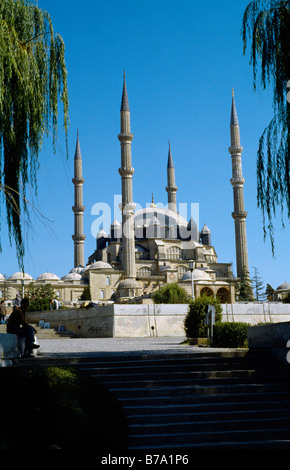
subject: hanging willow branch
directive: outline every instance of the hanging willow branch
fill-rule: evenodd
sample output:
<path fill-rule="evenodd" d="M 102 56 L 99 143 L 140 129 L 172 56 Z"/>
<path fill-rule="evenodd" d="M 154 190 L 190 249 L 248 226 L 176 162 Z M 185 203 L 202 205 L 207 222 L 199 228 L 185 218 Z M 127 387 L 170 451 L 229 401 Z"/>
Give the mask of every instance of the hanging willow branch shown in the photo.
<path fill-rule="evenodd" d="M 257 0 L 250 2 L 244 13 L 242 30 L 244 49 L 245 54 L 248 40 L 251 41 L 251 62 L 253 69 L 253 84 L 255 90 L 257 83 L 257 69 L 260 65 L 260 79 L 263 90 L 270 86 L 273 90 L 273 104 L 274 116 L 260 138 L 257 156 L 257 201 L 263 215 L 263 227 L 265 237 L 269 232 L 273 255 L 274 253 L 274 233 L 273 218 L 280 209 L 283 224 L 283 213 L 286 209 L 287 216 L 290 220 L 290 174 L 289 170 L 290 160 L 290 105 L 287 95 L 290 76 L 290 0 Z"/>
<path fill-rule="evenodd" d="M 52 23 L 48 13 L 40 9 L 30 0 L 1 0 L 0 5 L 0 188 L 10 188 L 11 192 L 0 191 L 6 206 L 8 230 L 10 240 L 15 240 L 19 264 L 23 270 L 24 247 L 23 242 L 21 220 L 21 211 L 28 212 L 25 194 L 26 186 L 29 182 L 37 193 L 36 173 L 39 165 L 38 158 L 41 149 L 44 136 L 48 136 L 52 127 L 53 145 L 54 152 L 57 139 L 58 113 L 58 102 L 62 102 L 64 121 L 63 121 L 67 147 L 68 109 L 67 73 L 65 62 L 65 50 L 64 43 L 60 35 L 54 33 Z M 13 201 L 9 195 L 13 194 Z"/>

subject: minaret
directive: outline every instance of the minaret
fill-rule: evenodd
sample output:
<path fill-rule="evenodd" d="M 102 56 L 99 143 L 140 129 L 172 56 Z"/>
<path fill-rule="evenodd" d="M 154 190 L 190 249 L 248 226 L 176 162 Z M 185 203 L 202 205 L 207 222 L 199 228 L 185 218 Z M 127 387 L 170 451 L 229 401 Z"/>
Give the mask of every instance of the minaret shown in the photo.
<path fill-rule="evenodd" d="M 234 93 L 232 90 L 232 99 L 231 120 L 230 124 L 231 144 L 229 150 L 232 160 L 232 174 L 231 183 L 233 187 L 234 213 L 232 213 L 235 223 L 236 262 L 237 266 L 237 276 L 240 277 L 244 273 L 249 274 L 248 253 L 247 245 L 246 222 L 247 213 L 244 207 L 244 197 L 243 188 L 245 181 L 242 174 L 242 161 L 241 156 L 243 149 L 240 143 L 240 132 L 234 97 Z"/>
<path fill-rule="evenodd" d="M 175 183 L 175 171 L 171 152 L 170 141 L 169 142 L 168 160 L 167 169 L 167 183 L 166 190 L 168 194 L 168 209 L 177 212 L 177 208 L 176 197 L 177 187 Z"/>
<path fill-rule="evenodd" d="M 134 222 L 134 217 L 133 217 L 135 206 L 133 202 L 133 198 L 132 177 L 134 173 L 134 168 L 132 167 L 131 148 L 131 143 L 133 139 L 133 134 L 131 133 L 130 118 L 130 112 L 126 85 L 125 72 L 124 73 L 123 91 L 120 114 L 120 133 L 118 136 L 121 146 L 121 165 L 119 172 L 121 176 L 122 186 L 122 268 L 125 273 L 126 282 L 122 281 L 119 286 L 123 292 L 122 297 L 133 297 L 136 295 L 135 288 L 140 285 L 136 282 L 135 245 Z"/>
<path fill-rule="evenodd" d="M 74 267 L 80 266 L 84 266 L 84 241 L 86 237 L 83 233 L 83 214 L 85 209 L 83 205 L 83 186 L 84 180 L 82 174 L 82 159 L 79 140 L 79 133 L 77 133 L 77 140 L 74 161 L 74 177 L 72 180 L 75 189 L 74 191 L 75 197 L 74 201 L 74 205 L 72 209 L 74 213 L 74 234 L 72 238 L 74 241 Z"/>

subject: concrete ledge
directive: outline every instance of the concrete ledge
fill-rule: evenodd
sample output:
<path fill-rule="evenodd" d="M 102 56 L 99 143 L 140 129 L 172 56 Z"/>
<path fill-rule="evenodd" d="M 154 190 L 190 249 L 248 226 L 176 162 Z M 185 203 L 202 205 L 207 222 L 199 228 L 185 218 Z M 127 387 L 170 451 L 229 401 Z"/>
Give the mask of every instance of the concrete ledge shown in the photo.
<path fill-rule="evenodd" d="M 285 348 L 290 340 L 290 322 L 273 323 L 269 324 L 257 325 L 249 327 L 247 331 L 248 335 L 248 344 L 249 348 Z"/>
<path fill-rule="evenodd" d="M 271 354 L 277 358 L 278 360 L 286 365 L 290 366 L 290 322 L 283 322 L 279 323 L 275 323 L 253 326 L 249 327 L 247 331 L 248 341 L 248 347 L 251 349 L 266 349 L 270 350 Z"/>
<path fill-rule="evenodd" d="M 21 338 L 14 334 L 2 333 L 0 335 L 0 356 L 1 362 L 4 360 L 17 359 L 23 356 L 25 348 L 25 339 Z"/>

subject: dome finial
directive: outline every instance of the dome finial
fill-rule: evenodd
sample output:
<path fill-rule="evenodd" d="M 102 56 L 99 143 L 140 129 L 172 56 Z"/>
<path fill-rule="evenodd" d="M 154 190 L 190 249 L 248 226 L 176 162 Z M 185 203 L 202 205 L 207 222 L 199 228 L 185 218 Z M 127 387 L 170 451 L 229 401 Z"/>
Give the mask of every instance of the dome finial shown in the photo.
<path fill-rule="evenodd" d="M 155 203 L 154 202 L 154 195 L 152 192 L 152 200 L 151 207 L 156 207 Z"/>

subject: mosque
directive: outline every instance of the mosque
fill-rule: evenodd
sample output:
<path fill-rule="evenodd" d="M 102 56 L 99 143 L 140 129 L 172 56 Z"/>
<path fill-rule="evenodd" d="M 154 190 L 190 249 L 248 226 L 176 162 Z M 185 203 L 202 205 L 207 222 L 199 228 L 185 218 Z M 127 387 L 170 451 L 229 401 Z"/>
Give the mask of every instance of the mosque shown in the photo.
<path fill-rule="evenodd" d="M 84 253 L 85 235 L 83 231 L 83 186 L 82 159 L 79 136 L 77 138 L 74 162 L 74 177 L 72 181 L 74 186 L 74 233 L 72 237 L 74 246 L 74 266 L 68 274 L 61 278 L 52 273 L 44 273 L 35 279 L 26 273 L 16 273 L 6 279 L 0 274 L 0 296 L 7 300 L 15 298 L 17 291 L 21 294 L 24 286 L 31 283 L 38 285 L 49 283 L 53 286 L 60 301 L 73 304 L 81 295 L 86 287 L 90 287 L 91 299 L 97 302 L 149 302 L 151 293 L 168 283 L 179 283 L 194 299 L 204 294 L 219 297 L 223 303 L 235 303 L 235 283 L 244 270 L 249 271 L 246 229 L 246 213 L 244 204 L 242 165 L 239 126 L 234 97 L 232 95 L 232 103 L 230 127 L 231 145 L 229 149 L 232 161 L 232 178 L 234 209 L 232 216 L 234 220 L 236 253 L 237 277 L 233 276 L 231 263 L 218 261 L 217 254 L 211 240 L 211 232 L 205 223 L 201 231 L 192 217 L 187 221 L 177 212 L 177 189 L 172 152 L 169 143 L 167 167 L 167 208 L 159 208 L 154 203 L 153 196 L 151 206 L 144 209 L 135 210 L 133 199 L 133 171 L 131 150 L 133 138 L 131 131 L 131 119 L 125 75 L 124 78 L 120 114 L 120 132 L 118 136 L 121 150 L 121 162 L 119 173 L 121 178 L 122 198 L 121 208 L 122 220 L 113 220 L 108 234 L 102 228 L 96 236 L 96 248 L 85 263 Z"/>

